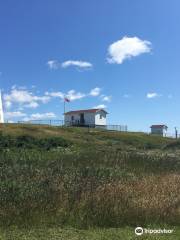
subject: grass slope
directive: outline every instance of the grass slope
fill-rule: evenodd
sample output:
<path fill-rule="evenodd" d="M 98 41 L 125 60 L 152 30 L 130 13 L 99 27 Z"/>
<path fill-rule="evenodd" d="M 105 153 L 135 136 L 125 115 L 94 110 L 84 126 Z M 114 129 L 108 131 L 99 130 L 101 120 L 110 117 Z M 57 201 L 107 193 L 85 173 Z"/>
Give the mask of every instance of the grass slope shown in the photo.
<path fill-rule="evenodd" d="M 142 133 L 119 132 L 109 131 L 104 131 L 96 129 L 92 129 L 88 130 L 87 128 L 71 128 L 55 127 L 43 125 L 30 125 L 26 124 L 26 125 L 20 124 L 22 125 L 10 124 L 5 124 L 0 127 L 1 132 L 6 135 L 17 136 L 28 135 L 37 138 L 41 138 L 53 136 L 63 136 L 65 139 L 74 141 L 74 143 L 79 144 L 84 144 L 88 143 L 97 144 L 111 144 L 109 145 L 119 144 L 140 148 L 145 148 L 149 149 L 154 148 L 160 148 L 164 146 L 169 143 L 171 143 L 174 141 L 172 139 L 164 138 L 158 136 L 154 136 Z"/>
<path fill-rule="evenodd" d="M 179 142 L 172 139 L 149 135 L 141 133 L 127 133 L 81 128 L 70 128 L 28 125 L 4 124 L 0 128 L 0 223 L 5 239 L 26 239 L 36 239 L 36 234 L 41 239 L 52 239 L 66 239 L 108 239 L 115 239 L 124 235 L 124 239 L 135 239 L 132 235 L 132 229 L 139 225 L 144 227 L 151 226 L 175 226 L 179 230 L 180 216 L 180 159 Z M 162 237 L 153 239 L 166 239 Z M 151 239 L 147 237 L 142 239 Z M 55 227 L 47 227 L 50 225 Z"/>
<path fill-rule="evenodd" d="M 153 235 L 146 234 L 142 236 L 136 236 L 134 232 L 134 228 L 125 227 L 123 228 L 95 229 L 83 230 L 71 228 L 49 227 L 50 228 L 45 227 L 25 229 L 19 229 L 15 227 L 11 227 L 11 228 L 7 230 L 3 229 L 0 233 L 0 239 L 3 240 L 134 240 L 138 239 L 149 240 L 179 240 L 180 233 L 180 229 L 176 227 L 177 228 L 171 228 L 175 231 L 172 234 L 164 235 L 163 234 Z"/>

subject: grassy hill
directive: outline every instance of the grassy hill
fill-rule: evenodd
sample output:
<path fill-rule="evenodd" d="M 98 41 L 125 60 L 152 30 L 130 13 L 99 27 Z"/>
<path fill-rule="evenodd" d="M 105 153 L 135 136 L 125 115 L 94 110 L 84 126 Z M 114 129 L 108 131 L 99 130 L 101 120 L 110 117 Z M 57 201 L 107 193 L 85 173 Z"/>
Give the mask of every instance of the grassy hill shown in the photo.
<path fill-rule="evenodd" d="M 56 127 L 45 125 L 34 125 L 24 124 L 26 125 L 20 124 L 5 124 L 0 127 L 1 133 L 5 135 L 18 136 L 28 135 L 37 138 L 51 137 L 55 137 L 61 136 L 68 140 L 73 140 L 75 144 L 79 143 L 83 144 L 89 141 L 93 141 L 97 144 L 101 144 L 107 143 L 111 145 L 117 143 L 123 144 L 128 146 L 132 146 L 140 148 L 159 148 L 163 146 L 168 143 L 175 142 L 169 138 L 163 138 L 158 136 L 154 136 L 142 133 L 119 132 L 111 131 L 105 131 L 97 129 L 89 128 L 91 129 L 85 128 L 70 128 Z"/>
<path fill-rule="evenodd" d="M 5 124 L 0 127 L 0 223 L 3 234 L 10 238 L 8 234 L 14 234 L 14 239 L 19 239 L 19 235 L 25 234 L 23 229 L 29 229 L 32 234 L 32 239 L 36 239 L 34 233 L 42 230 L 43 225 L 47 230 L 47 226 L 58 234 L 63 231 L 67 233 L 67 227 L 76 239 L 81 239 L 81 232 L 83 239 L 83 234 L 87 231 L 87 239 L 93 239 L 92 234 L 98 239 L 107 239 L 105 230 L 100 231 L 95 229 L 109 229 L 109 239 L 118 239 L 123 228 L 128 237 L 123 239 L 131 239 L 134 227 L 139 226 L 170 226 L 178 230 L 180 221 L 180 146 L 179 141 L 140 133 L 126 133 L 83 128 L 70 128 L 28 125 Z M 41 239 L 47 239 L 47 233 Z M 71 239 L 70 235 L 63 239 Z M 31 230 L 35 227 L 41 230 Z M 75 231 L 70 229 L 85 229 Z M 6 228 L 13 229 L 9 232 Z M 53 239 L 61 239 L 60 236 Z M 95 230 L 85 230 L 90 228 Z"/>

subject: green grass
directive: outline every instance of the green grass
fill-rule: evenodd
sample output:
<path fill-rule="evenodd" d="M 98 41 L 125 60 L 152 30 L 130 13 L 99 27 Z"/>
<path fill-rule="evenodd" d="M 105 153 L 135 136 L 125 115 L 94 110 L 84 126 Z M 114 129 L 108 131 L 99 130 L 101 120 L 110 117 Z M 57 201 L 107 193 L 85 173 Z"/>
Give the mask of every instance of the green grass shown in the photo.
<path fill-rule="evenodd" d="M 174 233 L 168 235 L 164 234 L 152 235 L 146 234 L 142 236 L 136 236 L 134 232 L 134 228 L 125 227 L 123 228 L 98 229 L 98 228 L 86 230 L 82 230 L 71 228 L 49 227 L 45 227 L 21 229 L 14 227 L 10 227 L 12 228 L 0 230 L 0 239 L 3 240 L 59 240 L 134 240 L 138 239 L 145 240 L 179 240 L 180 234 L 180 229 L 178 228 L 169 227 L 168 229 L 174 229 Z"/>
<path fill-rule="evenodd" d="M 112 145 L 110 146 L 116 145 L 125 147 L 125 146 L 143 149 L 159 149 L 167 145 L 166 144 L 174 142 L 171 138 L 163 138 L 158 136 L 154 136 L 142 133 L 117 132 L 111 131 L 105 131 L 96 129 L 92 129 L 88 130 L 87 128 L 72 128 L 54 127 L 50 126 L 21 124 L 22 125 L 10 124 L 4 124 L 0 129 L 4 135 L 19 136 L 26 135 L 31 136 L 37 138 L 43 138 L 55 136 L 60 136 L 69 141 L 73 141 L 75 144 L 79 144 L 81 146 L 87 144 L 87 143 L 94 147 L 95 144 L 102 145 Z"/>
<path fill-rule="evenodd" d="M 140 225 L 147 226 L 151 225 L 158 226 L 175 226 L 179 236 L 180 210 L 180 160 L 179 141 L 141 133 L 128 133 L 97 130 L 99 129 L 73 128 L 27 125 L 6 124 L 1 126 L 0 141 L 0 225 L 2 229 L 1 233 L 8 239 L 37 239 L 64 239 L 135 239 L 133 227 Z M 165 239 L 166 236 L 150 238 L 148 237 L 143 239 Z"/>

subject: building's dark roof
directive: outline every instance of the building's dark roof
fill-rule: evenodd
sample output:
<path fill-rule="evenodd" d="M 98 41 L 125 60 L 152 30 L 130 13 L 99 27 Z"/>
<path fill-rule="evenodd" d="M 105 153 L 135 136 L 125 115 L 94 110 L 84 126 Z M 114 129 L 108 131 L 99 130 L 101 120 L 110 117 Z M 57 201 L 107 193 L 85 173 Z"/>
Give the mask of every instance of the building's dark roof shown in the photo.
<path fill-rule="evenodd" d="M 84 110 L 79 110 L 66 112 L 65 115 L 73 114 L 84 113 L 95 113 L 99 111 L 104 111 L 107 115 L 107 111 L 106 111 L 103 109 L 86 109 Z"/>
<path fill-rule="evenodd" d="M 164 128 L 162 127 L 169 128 L 165 125 L 153 125 L 149 128 Z"/>

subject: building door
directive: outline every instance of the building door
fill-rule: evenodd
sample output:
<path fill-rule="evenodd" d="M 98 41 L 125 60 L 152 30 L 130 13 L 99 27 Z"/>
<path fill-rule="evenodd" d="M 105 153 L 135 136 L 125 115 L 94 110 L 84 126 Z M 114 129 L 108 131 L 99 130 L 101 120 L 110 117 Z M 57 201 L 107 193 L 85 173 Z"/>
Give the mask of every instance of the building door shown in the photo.
<path fill-rule="evenodd" d="M 74 116 L 71 116 L 71 125 L 75 124 L 74 123 Z"/>
<path fill-rule="evenodd" d="M 84 117 L 84 113 L 81 113 L 80 116 L 80 124 L 84 125 L 85 122 Z"/>

